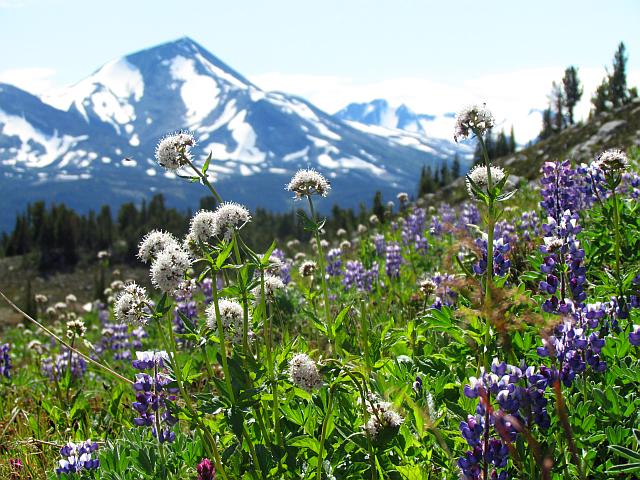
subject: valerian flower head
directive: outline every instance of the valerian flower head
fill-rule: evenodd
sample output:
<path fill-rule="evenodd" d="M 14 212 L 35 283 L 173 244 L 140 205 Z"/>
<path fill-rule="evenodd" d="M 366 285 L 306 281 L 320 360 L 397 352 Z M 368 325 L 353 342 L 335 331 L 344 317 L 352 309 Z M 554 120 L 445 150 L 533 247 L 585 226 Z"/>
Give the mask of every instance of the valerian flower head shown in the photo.
<path fill-rule="evenodd" d="M 181 247 L 177 245 L 170 245 L 161 252 L 153 263 L 150 270 L 152 283 L 163 292 L 171 293 L 177 289 L 184 278 L 186 271 L 191 265 L 191 259 L 189 254 Z"/>
<path fill-rule="evenodd" d="M 393 409 L 390 402 L 383 401 L 375 395 L 370 395 L 366 406 L 370 416 L 364 428 L 373 442 L 380 445 L 385 444 L 394 437 L 397 433 L 404 420 L 402 416 Z"/>
<path fill-rule="evenodd" d="M 409 197 L 408 193 L 404 192 L 399 192 L 396 197 L 401 204 L 404 204 L 408 202 L 409 201 Z"/>
<path fill-rule="evenodd" d="M 114 307 L 114 314 L 117 321 L 121 323 L 126 323 L 134 325 L 144 325 L 148 322 L 149 314 L 148 305 L 150 301 L 147 296 L 145 288 L 140 286 L 135 283 L 129 283 L 121 290 L 116 299 Z"/>
<path fill-rule="evenodd" d="M 619 149 L 609 149 L 599 154 L 596 160 L 597 166 L 604 171 L 622 172 L 628 168 L 628 159 L 626 153 Z"/>
<path fill-rule="evenodd" d="M 296 199 L 300 199 L 305 196 L 318 195 L 326 197 L 331 187 L 329 183 L 323 175 L 313 169 L 302 169 L 297 171 L 285 188 L 286 190 L 294 193 Z"/>
<path fill-rule="evenodd" d="M 479 164 L 472 168 L 470 172 L 467 174 L 466 185 L 469 196 L 473 199 L 478 199 L 472 187 L 471 180 L 481 191 L 486 192 L 488 185 L 487 166 Z M 490 166 L 491 177 L 492 185 L 495 185 L 505 177 L 505 173 L 503 169 L 497 166 Z"/>
<path fill-rule="evenodd" d="M 311 260 L 307 260 L 303 262 L 302 263 L 299 268 L 299 272 L 302 277 L 308 277 L 313 276 L 315 272 L 317 269 L 317 265 L 315 261 Z"/>
<path fill-rule="evenodd" d="M 268 303 L 274 300 L 277 292 L 286 288 L 281 278 L 267 273 L 264 277 L 264 287 L 265 299 Z M 259 283 L 252 291 L 255 297 L 256 304 L 261 302 L 262 296 L 261 290 L 261 286 Z"/>
<path fill-rule="evenodd" d="M 154 260 L 158 255 L 161 252 L 166 248 L 172 245 L 178 245 L 177 239 L 170 233 L 159 230 L 153 230 L 148 232 L 139 244 L 138 258 L 145 263 L 148 263 Z"/>
<path fill-rule="evenodd" d="M 213 236 L 216 234 L 217 224 L 217 216 L 214 212 L 206 210 L 200 210 L 195 214 L 190 223 L 189 238 L 199 242 L 205 243 Z"/>
<path fill-rule="evenodd" d="M 322 384 L 322 379 L 315 363 L 307 354 L 299 353 L 292 358 L 289 364 L 289 376 L 293 384 L 309 392 L 320 388 Z"/>
<path fill-rule="evenodd" d="M 236 301 L 222 298 L 218 302 L 218 307 L 223 328 L 226 338 L 230 338 L 232 342 L 238 344 L 242 342 L 243 332 L 243 308 L 241 304 Z M 206 322 L 208 327 L 214 332 L 218 334 L 216 313 L 215 308 L 215 304 L 211 303 L 206 310 Z"/>
<path fill-rule="evenodd" d="M 471 134 L 482 135 L 489 129 L 493 127 L 495 122 L 493 116 L 490 111 L 486 109 L 485 104 L 481 105 L 473 105 L 466 107 L 459 112 L 456 117 L 454 139 L 456 142 L 460 139 L 468 138 Z"/>
<path fill-rule="evenodd" d="M 193 135 L 187 132 L 178 132 L 178 133 L 165 136 L 157 145 L 155 155 L 157 161 L 160 165 L 168 170 L 175 170 L 187 164 L 191 158 L 190 149 L 196 143 Z"/>
<path fill-rule="evenodd" d="M 238 230 L 251 220 L 251 216 L 247 208 L 235 202 L 225 202 L 218 206 L 214 213 L 215 215 L 215 235 L 223 237 L 228 242 L 231 238 L 234 231 Z"/>
<path fill-rule="evenodd" d="M 432 279 L 428 278 L 422 278 L 419 283 L 419 289 L 422 294 L 426 297 L 428 297 L 434 293 L 437 289 L 437 285 Z"/>
<path fill-rule="evenodd" d="M 66 323 L 67 331 L 66 333 L 68 338 L 83 337 L 87 329 L 82 319 L 74 319 Z"/>

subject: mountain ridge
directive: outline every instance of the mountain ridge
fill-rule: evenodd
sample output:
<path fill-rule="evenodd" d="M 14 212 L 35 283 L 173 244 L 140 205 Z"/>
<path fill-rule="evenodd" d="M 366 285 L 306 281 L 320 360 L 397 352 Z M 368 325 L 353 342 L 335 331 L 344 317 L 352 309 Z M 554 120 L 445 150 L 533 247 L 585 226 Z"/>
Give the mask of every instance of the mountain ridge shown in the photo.
<path fill-rule="evenodd" d="M 335 185 L 344 184 L 344 188 L 334 188 L 330 202 L 349 207 L 370 199 L 376 189 L 389 196 L 401 191 L 413 191 L 422 165 L 436 166 L 453 158 L 452 151 L 469 154 L 471 148 L 389 129 L 369 130 L 326 113 L 306 100 L 286 93 L 264 91 L 191 39 L 183 37 L 112 60 L 64 91 L 40 98 L 16 87 L 0 86 L 0 186 L 13 210 L 0 214 L 0 229 L 12 221 L 14 212 L 23 208 L 27 202 L 45 198 L 79 208 L 96 208 L 105 202 L 115 206 L 126 201 L 138 201 L 153 193 L 164 192 L 170 204 L 184 208 L 196 206 L 184 191 L 185 186 L 155 164 L 153 153 L 158 140 L 168 132 L 183 129 L 191 130 L 200 143 L 195 152 L 199 163 L 211 151 L 210 179 L 230 194 L 225 197 L 245 203 L 251 208 L 259 206 L 280 212 L 293 206 L 282 186 L 298 168 L 314 167 L 324 172 Z"/>

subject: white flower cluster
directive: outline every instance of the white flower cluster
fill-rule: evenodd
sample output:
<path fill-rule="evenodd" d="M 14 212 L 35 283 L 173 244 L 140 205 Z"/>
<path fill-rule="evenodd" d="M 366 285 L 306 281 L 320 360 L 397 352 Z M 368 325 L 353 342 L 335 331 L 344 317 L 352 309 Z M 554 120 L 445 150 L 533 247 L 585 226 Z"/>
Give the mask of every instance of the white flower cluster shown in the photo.
<path fill-rule="evenodd" d="M 399 192 L 396 197 L 401 204 L 407 203 L 409 201 L 409 197 L 408 193 L 404 192 Z"/>
<path fill-rule="evenodd" d="M 322 385 L 322 379 L 317 368 L 316 364 L 307 354 L 299 353 L 292 358 L 289 364 L 289 376 L 292 383 L 300 388 L 310 392 L 321 387 Z"/>
<path fill-rule="evenodd" d="M 383 401 L 374 395 L 370 395 L 367 405 L 367 410 L 370 415 L 369 419 L 364 427 L 372 440 L 376 442 L 382 442 L 393 437 L 397 432 L 404 420 L 402 416 L 393 409 L 390 402 Z"/>
<path fill-rule="evenodd" d="M 275 298 L 276 292 L 285 288 L 284 284 L 280 277 L 274 275 L 266 274 L 264 277 L 264 287 L 265 299 L 267 302 L 271 301 Z M 262 301 L 261 294 L 261 285 L 259 284 L 251 291 L 254 295 L 256 304 L 258 304 Z"/>
<path fill-rule="evenodd" d="M 82 319 L 78 318 L 78 319 L 71 320 L 66 323 L 67 330 L 66 334 L 68 338 L 72 339 L 76 337 L 83 337 L 87 329 Z"/>
<path fill-rule="evenodd" d="M 466 107 L 459 112 L 456 117 L 454 138 L 456 142 L 460 139 L 468 138 L 470 134 L 483 135 L 486 131 L 494 126 L 495 122 L 492 114 L 484 105 L 474 105 Z"/>
<path fill-rule="evenodd" d="M 470 180 L 473 181 L 480 190 L 487 191 L 488 183 L 487 166 L 479 164 L 472 168 L 470 172 L 467 174 L 466 185 L 469 196 L 473 199 L 478 199 L 472 188 Z M 491 177 L 492 185 L 494 185 L 501 181 L 505 177 L 505 173 L 503 169 L 497 166 L 490 166 Z"/>
<path fill-rule="evenodd" d="M 190 158 L 190 148 L 196 144 L 194 136 L 187 132 L 179 132 L 164 137 L 157 145 L 155 154 L 157 162 L 163 167 L 169 170 L 175 170 L 185 165 Z"/>
<path fill-rule="evenodd" d="M 610 149 L 600 153 L 592 165 L 595 168 L 602 170 L 605 174 L 622 172 L 628 169 L 628 159 L 626 154 L 624 151 L 617 149 Z"/>
<path fill-rule="evenodd" d="M 302 277 L 308 277 L 313 276 L 315 272 L 317 269 L 317 265 L 315 261 L 311 260 L 305 260 L 307 261 L 303 261 L 299 268 L 299 272 Z"/>
<path fill-rule="evenodd" d="M 215 212 L 204 210 L 199 210 L 191 220 L 190 224 L 189 239 L 199 242 L 206 243 L 216 232 L 216 228 L 217 224 Z"/>
<path fill-rule="evenodd" d="M 222 237 L 228 242 L 231 238 L 234 231 L 239 229 L 251 220 L 251 216 L 247 208 L 235 202 L 226 202 L 219 205 L 214 213 L 215 217 L 215 235 Z"/>
<path fill-rule="evenodd" d="M 149 316 L 149 312 L 147 306 L 149 302 L 145 289 L 135 283 L 126 284 L 115 300 L 114 310 L 115 318 L 121 323 L 127 323 L 137 325 L 146 325 Z"/>
<path fill-rule="evenodd" d="M 329 183 L 323 175 L 313 169 L 302 169 L 297 171 L 285 188 L 286 190 L 294 193 L 296 199 L 300 199 L 305 196 L 318 195 L 326 197 L 331 187 Z"/>
<path fill-rule="evenodd" d="M 243 336 L 243 308 L 241 304 L 236 301 L 222 298 L 218 302 L 218 306 L 223 329 L 226 337 L 231 339 L 232 343 L 241 344 Z M 217 326 L 217 322 L 215 310 L 215 304 L 211 303 L 206 310 L 206 322 L 208 327 L 218 335 Z"/>
<path fill-rule="evenodd" d="M 139 244 L 138 258 L 145 263 L 152 262 L 158 255 L 162 251 L 169 246 L 178 245 L 177 239 L 170 233 L 159 230 L 153 230 L 148 232 Z"/>
<path fill-rule="evenodd" d="M 160 252 L 152 265 L 150 270 L 152 283 L 163 292 L 171 293 L 179 287 L 187 270 L 191 264 L 191 259 L 189 254 L 180 245 L 170 245 Z"/>
<path fill-rule="evenodd" d="M 428 278 L 425 278 L 419 281 L 419 289 L 422 294 L 427 297 L 431 295 L 436 291 L 437 287 L 436 283 L 432 280 Z"/>

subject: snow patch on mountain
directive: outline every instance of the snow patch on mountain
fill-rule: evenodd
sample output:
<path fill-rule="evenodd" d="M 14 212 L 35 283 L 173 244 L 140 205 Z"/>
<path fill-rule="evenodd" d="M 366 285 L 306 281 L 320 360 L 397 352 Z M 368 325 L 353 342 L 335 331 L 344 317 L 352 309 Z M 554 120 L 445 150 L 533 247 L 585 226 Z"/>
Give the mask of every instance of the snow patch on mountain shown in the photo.
<path fill-rule="evenodd" d="M 9 147 L 8 151 L 13 158 L 2 161 L 3 165 L 14 165 L 18 162 L 29 168 L 43 168 L 52 164 L 72 148 L 80 141 L 86 139 L 86 136 L 76 137 L 60 134 L 55 130 L 53 135 L 46 135 L 37 129 L 23 117 L 5 114 L 7 113 L 0 109 L 0 135 L 10 137 L 19 137 L 20 147 Z"/>
<path fill-rule="evenodd" d="M 210 76 L 198 74 L 195 67 L 195 60 L 186 58 L 182 56 L 176 56 L 171 62 L 170 71 L 173 78 L 182 82 L 180 89 L 180 93 L 183 101 L 187 109 L 187 117 L 190 124 L 194 124 L 202 120 L 218 105 L 220 90 L 216 81 Z"/>

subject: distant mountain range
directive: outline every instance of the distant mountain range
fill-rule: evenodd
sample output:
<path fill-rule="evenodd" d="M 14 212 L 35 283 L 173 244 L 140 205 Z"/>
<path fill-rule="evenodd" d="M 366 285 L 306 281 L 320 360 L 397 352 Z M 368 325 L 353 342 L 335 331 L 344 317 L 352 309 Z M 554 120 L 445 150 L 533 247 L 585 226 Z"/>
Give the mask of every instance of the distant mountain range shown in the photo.
<path fill-rule="evenodd" d="M 334 115 L 335 117 L 345 121 L 357 122 L 369 126 L 378 126 L 390 129 L 397 129 L 418 134 L 424 137 L 431 138 L 451 139 L 455 118 L 455 113 L 447 113 L 443 115 L 417 114 L 404 104 L 392 107 L 386 99 L 376 99 L 366 103 L 351 103 Z"/>
<path fill-rule="evenodd" d="M 195 208 L 199 197 L 207 193 L 183 182 L 158 167 L 153 157 L 156 142 L 166 133 L 180 129 L 191 130 L 200 143 L 195 150 L 202 159 L 210 152 L 214 155 L 209 172 L 224 198 L 279 211 L 291 208 L 292 200 L 282 186 L 298 168 L 313 167 L 326 174 L 334 186 L 329 199 L 321 206 L 326 210 L 334 203 L 349 207 L 370 199 L 378 189 L 388 198 L 400 191 L 414 192 L 422 165 L 436 166 L 460 153 L 464 168 L 472 147 L 429 135 L 431 129 L 440 119 L 415 114 L 405 107 L 390 109 L 382 99 L 366 104 L 353 104 L 334 115 L 327 114 L 304 99 L 283 93 L 264 91 L 187 37 L 110 61 L 88 77 L 57 94 L 38 97 L 13 86 L 0 83 L 0 186 L 5 207 L 0 212 L 0 230 L 7 229 L 27 202 L 40 199 L 64 203 L 81 210 L 142 200 L 153 193 L 164 192 L 170 205 Z"/>

